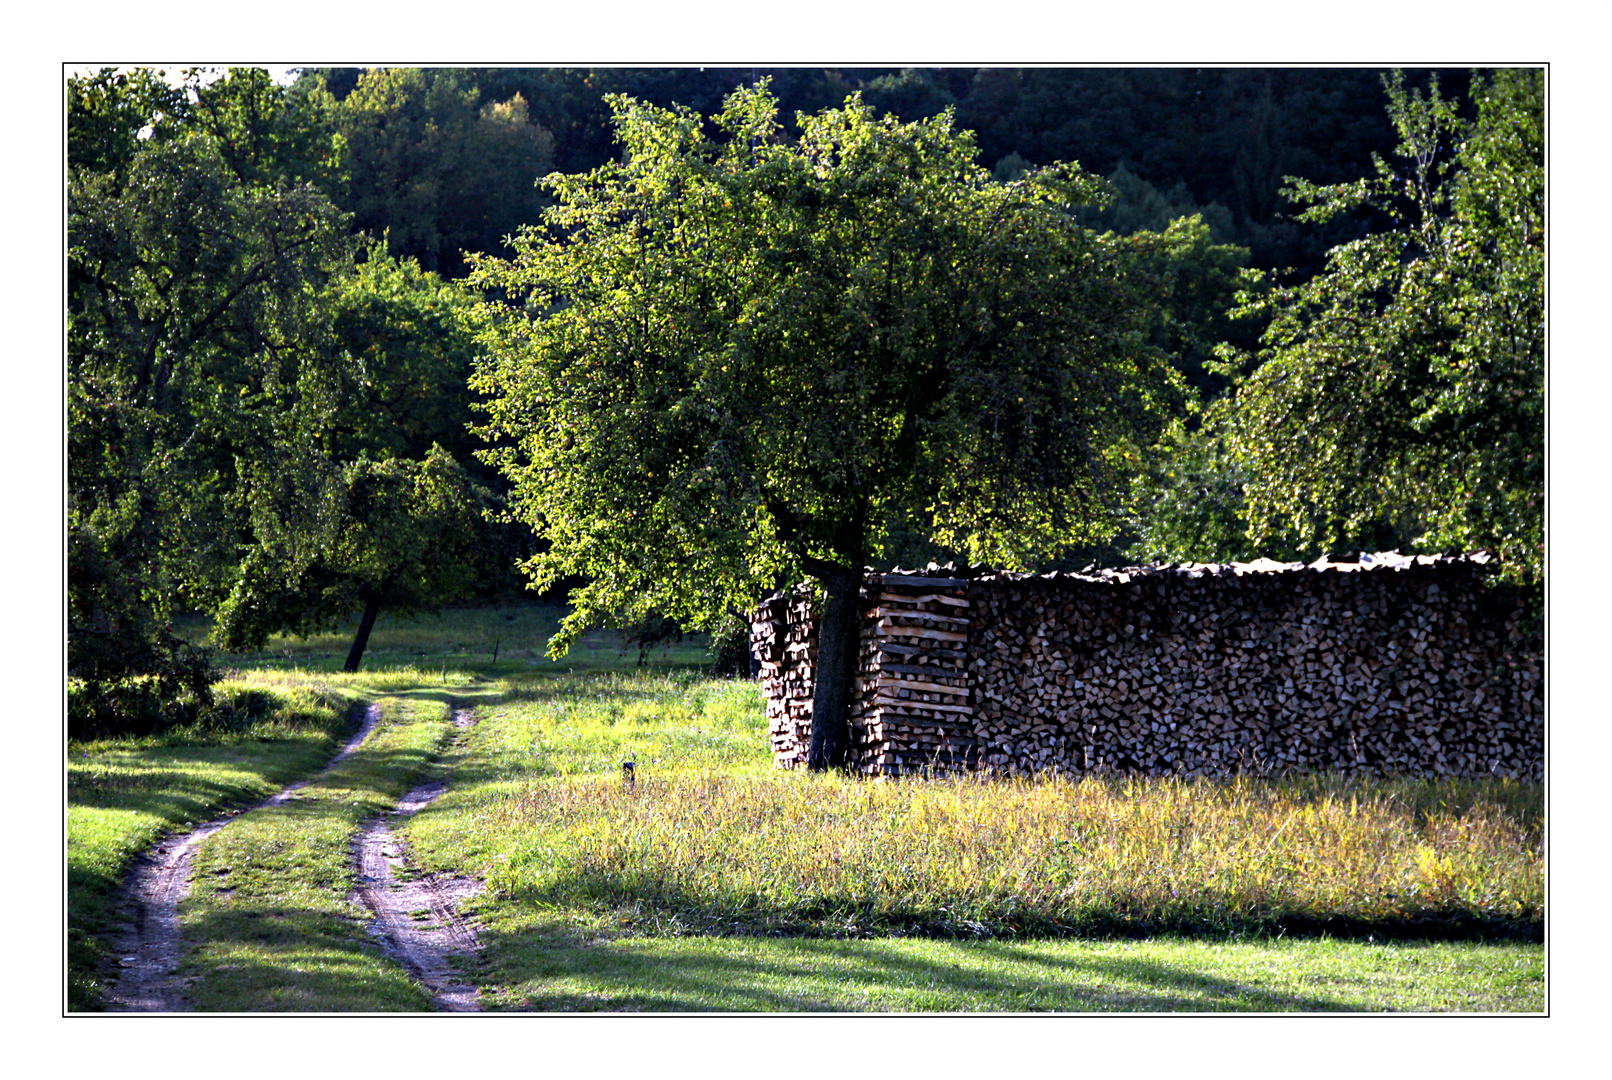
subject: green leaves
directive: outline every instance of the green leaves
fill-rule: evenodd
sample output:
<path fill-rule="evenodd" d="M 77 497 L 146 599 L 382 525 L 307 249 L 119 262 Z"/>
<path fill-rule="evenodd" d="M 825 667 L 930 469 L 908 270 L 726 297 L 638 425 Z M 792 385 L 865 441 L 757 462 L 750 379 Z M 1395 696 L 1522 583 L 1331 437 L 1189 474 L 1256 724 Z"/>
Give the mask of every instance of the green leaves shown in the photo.
<path fill-rule="evenodd" d="M 550 546 L 526 566 L 537 587 L 574 574 L 590 577 L 556 649 L 591 622 L 658 609 L 695 626 L 710 625 L 819 562 L 857 569 L 893 535 L 915 529 L 977 555 L 1022 564 L 1111 529 L 1103 508 L 1117 490 L 1115 444 L 1158 420 L 1158 391 L 1172 380 L 1159 352 L 1143 342 L 1142 299 L 1124 283 L 1120 247 L 1077 227 L 1065 204 L 1100 197 L 1106 184 L 1067 165 L 1035 170 L 1010 185 L 993 184 L 949 114 L 908 125 L 875 114 L 859 100 L 799 120 L 800 139 L 785 144 L 766 85 L 732 94 L 714 120 L 716 138 L 690 109 L 656 109 L 620 96 L 611 98 L 623 159 L 585 175 L 547 178 L 556 200 L 542 227 L 522 231 L 513 260 L 477 259 L 470 283 L 489 298 L 477 309 L 486 356 L 473 383 L 489 397 L 486 435 L 511 444 L 488 454 L 515 484 L 512 507 Z"/>
<path fill-rule="evenodd" d="M 1318 222 L 1363 204 L 1391 212 L 1400 226 L 1333 249 L 1324 275 L 1244 307 L 1272 317 L 1257 357 L 1264 362 L 1239 388 L 1230 450 L 1246 471 L 1250 537 L 1257 542 L 1290 536 L 1319 547 L 1406 546 L 1494 550 L 1511 578 L 1538 581 L 1543 567 L 1543 103 L 1540 71 L 1499 71 L 1473 84 L 1478 116 L 1468 123 L 1438 91 L 1406 93 L 1398 78 L 1388 81 L 1389 111 L 1401 138 L 1395 164 L 1378 161 L 1378 177 L 1330 188 L 1293 181 L 1292 196 L 1311 204 L 1301 218 Z"/>
<path fill-rule="evenodd" d="M 68 387 L 69 669 L 78 715 L 96 715 L 103 728 L 125 714 L 205 699 L 209 677 L 204 656 L 173 637 L 166 624 L 175 609 L 210 606 L 226 594 L 236 576 L 244 528 L 239 478 L 270 456 L 303 453 L 311 431 L 329 412 L 332 378 L 318 295 L 328 278 L 341 273 L 350 256 L 344 217 L 312 186 L 236 171 L 219 137 L 199 126 L 185 97 L 165 95 L 152 73 L 104 74 L 70 85 L 69 141 L 75 145 L 68 178 Z"/>
<path fill-rule="evenodd" d="M 553 166 L 554 137 L 534 121 L 521 94 L 476 109 L 477 90 L 461 73 L 448 69 L 381 68 L 361 74 L 356 87 L 331 113 L 331 121 L 342 140 L 350 179 L 344 204 L 353 211 L 356 224 L 375 237 L 385 237 L 393 253 L 417 259 L 426 269 L 454 277 L 463 271 L 462 250 L 501 251 L 503 239 L 539 214 L 545 202 L 533 183 Z"/>
<path fill-rule="evenodd" d="M 216 633 L 222 646 L 237 651 L 261 648 L 270 634 L 288 630 L 302 634 L 335 627 L 373 600 L 401 615 L 470 594 L 480 576 L 490 570 L 482 511 L 492 502 L 487 493 L 476 488 L 448 452 L 434 444 L 422 458 L 373 460 L 363 456 L 341 466 L 319 457 L 279 462 L 277 468 L 257 470 L 247 484 L 253 508 L 255 545 L 247 554 L 235 587 L 218 612 Z"/>

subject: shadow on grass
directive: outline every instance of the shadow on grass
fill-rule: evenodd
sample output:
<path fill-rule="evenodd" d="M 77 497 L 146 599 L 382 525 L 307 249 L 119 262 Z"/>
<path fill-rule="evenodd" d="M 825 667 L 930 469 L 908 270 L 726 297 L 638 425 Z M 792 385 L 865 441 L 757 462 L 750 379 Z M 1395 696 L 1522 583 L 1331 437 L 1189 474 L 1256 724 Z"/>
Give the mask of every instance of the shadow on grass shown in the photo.
<path fill-rule="evenodd" d="M 1136 915 L 1108 909 L 1040 910 L 1013 903 L 960 910 L 945 906 L 886 908 L 825 897 L 784 906 L 753 895 L 724 905 L 708 896 L 660 883 L 628 882 L 607 874 L 581 874 L 515 890 L 507 899 L 534 909 L 578 906 L 615 921 L 628 932 L 670 936 L 684 935 L 861 939 L 889 937 L 978 942 L 1054 939 L 1135 940 L 1161 936 L 1212 941 L 1272 940 L 1280 938 L 1399 942 L 1418 941 L 1535 944 L 1544 942 L 1544 920 L 1516 918 L 1465 908 L 1423 909 L 1390 916 L 1363 916 L 1346 912 L 1234 911 L 1215 904 Z"/>
<path fill-rule="evenodd" d="M 210 911 L 185 918 L 182 931 L 187 939 L 206 943 L 186 963 L 180 974 L 196 988 L 190 1006 L 201 1012 L 280 1011 L 319 1012 L 432 1012 L 430 997 L 397 965 L 387 960 L 378 942 L 367 940 L 361 922 L 323 912 L 264 905 L 224 906 L 215 898 Z"/>
<path fill-rule="evenodd" d="M 505 938 L 483 934 L 486 951 L 514 985 L 548 981 L 557 985 L 532 991 L 502 1006 L 522 1011 L 785 1012 L 949 1012 L 1126 1011 L 1216 1012 L 1359 1011 L 1355 1006 L 1327 997 L 1269 990 L 1161 963 L 1097 957 L 1077 961 L 1049 958 L 1010 943 L 976 942 L 947 952 L 956 962 L 933 961 L 914 954 L 913 946 L 899 941 L 769 940 L 736 954 L 734 942 L 638 939 L 618 943 L 541 945 L 524 935 Z"/>
<path fill-rule="evenodd" d="M 69 804 L 98 810 L 129 811 L 153 815 L 172 825 L 178 826 L 199 821 L 203 818 L 265 797 L 262 789 L 188 777 L 181 790 L 163 791 L 110 791 L 94 786 L 69 786 Z"/>

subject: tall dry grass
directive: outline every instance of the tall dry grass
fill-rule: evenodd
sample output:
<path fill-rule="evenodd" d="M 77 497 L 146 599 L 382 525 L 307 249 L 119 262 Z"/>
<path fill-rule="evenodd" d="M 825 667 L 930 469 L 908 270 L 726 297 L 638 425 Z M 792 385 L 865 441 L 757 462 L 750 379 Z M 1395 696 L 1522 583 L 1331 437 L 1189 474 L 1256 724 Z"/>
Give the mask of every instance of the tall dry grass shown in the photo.
<path fill-rule="evenodd" d="M 1256 931 L 1289 928 L 1433 932 L 1454 926 L 1512 936 L 1537 934 L 1544 905 L 1540 786 L 1513 782 L 1372 782 L 1323 776 L 1281 781 L 1086 780 L 874 782 L 788 775 L 748 776 L 709 770 L 691 774 L 641 777 L 630 791 L 619 778 L 578 777 L 532 785 L 489 811 L 482 822 L 503 852 L 491 887 L 540 901 L 631 906 L 653 919 L 710 931 L 717 927 L 974 934 L 1142 931 Z"/>

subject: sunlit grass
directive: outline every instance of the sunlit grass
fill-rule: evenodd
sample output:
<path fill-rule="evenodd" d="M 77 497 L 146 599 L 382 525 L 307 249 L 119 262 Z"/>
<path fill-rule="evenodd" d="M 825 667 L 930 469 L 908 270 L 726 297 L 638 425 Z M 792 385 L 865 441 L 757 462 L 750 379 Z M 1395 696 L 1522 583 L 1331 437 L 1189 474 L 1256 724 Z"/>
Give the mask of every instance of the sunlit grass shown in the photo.
<path fill-rule="evenodd" d="M 187 997 L 197 1011 L 426 1011 L 430 998 L 362 931 L 363 911 L 348 898 L 354 883 L 353 843 L 364 821 L 388 809 L 420 778 L 451 731 L 446 700 L 381 698 L 383 720 L 360 748 L 280 805 L 262 808 L 235 821 L 200 844 L 194 857 L 192 894 L 180 905 L 179 923 L 191 950 L 180 972 L 188 982 Z"/>
<path fill-rule="evenodd" d="M 103 990 L 109 943 L 117 918 L 115 891 L 133 858 L 167 833 L 207 820 L 223 809 L 265 798 L 289 782 L 312 771 L 335 754 L 344 731 L 352 726 L 351 710 L 359 688 L 287 675 L 231 679 L 215 688 L 219 705 L 210 727 L 178 729 L 146 737 L 69 743 L 66 752 L 69 1006 L 77 1010 L 98 1007 Z"/>
<path fill-rule="evenodd" d="M 564 673 L 637 668 L 638 652 L 611 630 L 596 630 L 585 635 L 562 660 L 548 660 L 545 650 L 567 612 L 565 605 L 533 601 L 441 610 L 407 618 L 383 611 L 372 630 L 362 664 L 364 671 L 407 671 L 419 679 L 469 672 L 488 677 L 539 673 Z M 357 612 L 336 630 L 304 636 L 277 634 L 259 651 L 241 654 L 219 653 L 220 665 L 257 671 L 279 668 L 337 672 L 343 666 L 357 630 Z M 695 635 L 646 655 L 645 666 L 651 670 L 709 666 L 708 640 L 704 635 Z M 176 631 L 197 644 L 209 643 L 213 626 L 201 615 L 177 619 Z"/>
<path fill-rule="evenodd" d="M 479 721 L 439 762 L 450 788 L 399 831 L 425 868 L 484 877 L 490 888 L 467 906 L 486 948 L 471 976 L 491 1008 L 782 1011 L 1196 1011 L 1375 1010 L 1539 1011 L 1543 1000 L 1542 949 L 1543 890 L 1540 786 L 1510 782 L 1370 782 L 1329 778 L 1253 781 L 862 780 L 774 771 L 759 687 L 678 670 L 641 670 L 614 651 L 605 670 L 550 674 L 402 663 L 349 676 L 294 662 L 250 673 L 243 683 L 278 700 L 331 703 L 386 697 L 422 722 L 405 726 L 422 739 L 448 702 L 475 705 Z M 327 1010 L 421 1008 L 419 992 L 374 951 L 345 899 L 351 830 L 404 783 L 402 772 L 383 783 L 336 781 L 280 813 L 242 819 L 208 842 L 186 922 L 201 1008 Z M 283 721 L 257 717 L 235 734 L 180 733 L 139 743 L 94 744 L 83 763 L 112 779 L 117 753 L 209 753 L 230 745 L 278 748 L 251 735 Z M 80 809 L 80 852 L 129 834 L 111 779 Z M 1385 937 L 1447 933 L 1511 938 L 1504 944 L 1381 945 Z M 425 742 L 397 760 L 412 776 L 427 752 Z M 1354 936 L 1354 941 L 1292 940 L 1293 933 Z M 196 775 L 169 778 L 194 799 Z M 620 766 L 635 763 L 630 789 Z"/>
<path fill-rule="evenodd" d="M 1535 938 L 1544 915 L 1540 785 L 1505 781 L 1372 781 L 1329 777 L 1236 781 L 999 779 L 877 781 L 776 772 L 770 767 L 761 701 L 752 684 L 612 675 L 542 680 L 509 688 L 504 705 L 487 707 L 451 794 L 409 826 L 422 851 L 472 860 L 487 877 L 493 894 L 517 903 L 610 913 L 617 926 L 640 932 L 914 933 L 965 936 L 1179 932 L 1483 933 Z M 629 789 L 619 764 L 629 758 L 637 765 Z"/>
<path fill-rule="evenodd" d="M 1413 793 L 1392 785 L 1179 782 L 951 781 L 885 783 L 790 776 L 733 776 L 713 771 L 701 775 L 643 776 L 631 791 L 613 777 L 533 784 L 486 815 L 483 827 L 505 841 L 490 880 L 496 891 L 554 902 L 599 902 L 665 911 L 697 925 L 727 921 L 860 933 L 881 930 L 969 935 L 1117 931 L 1128 923 L 1159 930 L 1230 930 L 1333 920 L 1478 919 L 1534 922 L 1543 910 L 1543 874 L 1538 832 L 1507 807 L 1522 793 L 1505 787 L 1475 791 L 1462 809 L 1416 814 Z"/>

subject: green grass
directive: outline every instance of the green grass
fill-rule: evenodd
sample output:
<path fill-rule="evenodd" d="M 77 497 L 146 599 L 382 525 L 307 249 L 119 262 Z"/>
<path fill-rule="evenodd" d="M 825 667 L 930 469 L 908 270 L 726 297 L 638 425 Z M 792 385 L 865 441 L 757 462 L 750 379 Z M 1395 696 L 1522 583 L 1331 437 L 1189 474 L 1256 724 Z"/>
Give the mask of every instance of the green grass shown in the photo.
<path fill-rule="evenodd" d="M 608 633 L 556 665 L 538 657 L 561 611 L 528 605 L 467 611 L 379 628 L 361 676 L 324 675 L 346 656 L 345 635 L 284 642 L 249 677 L 280 692 L 393 698 L 394 718 L 373 745 L 287 807 L 247 816 L 201 846 L 193 896 L 182 908 L 190 995 L 200 1008 L 221 1010 L 378 1011 L 427 1008 L 423 994 L 375 950 L 347 896 L 352 832 L 429 769 L 450 777 L 448 792 L 401 828 L 425 868 L 484 876 L 490 887 L 466 906 L 486 947 L 465 970 L 491 1009 L 707 1011 L 1403 1011 L 1538 1012 L 1543 1006 L 1542 802 L 1538 784 L 1347 781 L 1328 777 L 1272 782 L 869 781 L 774 771 L 756 685 L 705 678 L 703 645 L 685 645 L 642 670 Z M 89 749 L 107 778 L 78 809 L 76 865 L 116 866 L 171 824 L 209 816 L 211 773 L 160 777 L 166 759 L 144 759 L 148 812 L 162 793 L 185 811 L 114 843 L 97 840 L 86 810 L 119 811 L 114 753 L 187 754 L 220 749 L 218 740 L 188 750 L 177 738 Z M 476 701 L 480 723 L 435 763 L 448 701 Z M 266 772 L 249 787 L 255 797 L 281 783 Z M 636 785 L 624 788 L 621 761 L 636 763 Z M 329 735 L 307 760 L 324 761 L 336 740 Z M 292 762 L 272 776 L 312 769 Z"/>
<path fill-rule="evenodd" d="M 360 748 L 281 805 L 256 810 L 204 841 L 195 853 L 192 894 L 180 905 L 179 929 L 192 948 L 180 971 L 191 1006 L 199 1011 L 383 1012 L 429 1010 L 429 997 L 364 934 L 365 914 L 347 897 L 354 884 L 352 844 L 364 821 L 386 810 L 422 777 L 451 731 L 445 695 L 408 698 L 382 697 L 383 720 Z"/>
<path fill-rule="evenodd" d="M 108 978 L 110 938 L 120 919 L 115 893 L 133 858 L 168 833 L 208 820 L 222 810 L 259 801 L 328 761 L 353 725 L 350 709 L 356 698 L 349 688 L 309 683 L 294 686 L 272 676 L 228 681 L 217 688 L 227 726 L 220 730 L 180 730 L 143 738 L 68 744 L 66 767 L 67 791 L 68 1008 L 78 1010 L 99 1008 Z"/>
<path fill-rule="evenodd" d="M 1312 932 L 1537 939 L 1542 936 L 1543 866 L 1540 786 L 1513 782 L 1373 782 L 1324 777 L 1274 781 L 872 780 L 775 772 L 769 766 L 759 696 L 751 684 L 616 676 L 534 680 L 485 716 L 456 771 L 456 790 L 409 828 L 425 857 L 467 859 L 509 903 L 569 907 L 613 918 L 621 928 L 853 936 L 883 933 L 960 937 Z M 636 785 L 626 788 L 618 764 L 636 758 Z"/>
<path fill-rule="evenodd" d="M 382 611 L 376 621 L 361 664 L 364 671 L 407 670 L 418 679 L 454 672 L 490 677 L 545 673 L 613 671 L 636 668 L 638 652 L 612 631 L 599 630 L 588 633 L 559 661 L 546 658 L 547 645 L 567 611 L 564 605 L 533 600 L 468 608 L 453 608 L 409 618 Z M 259 652 L 244 654 L 221 653 L 218 663 L 242 669 L 294 669 L 340 672 L 357 630 L 357 613 L 335 631 L 305 636 L 277 635 Z M 644 667 L 657 672 L 710 666 L 706 635 L 695 635 L 647 655 Z M 191 616 L 176 620 L 176 632 L 197 644 L 208 642 L 212 625 L 205 617 Z"/>
<path fill-rule="evenodd" d="M 906 938 L 846 939 L 665 937 L 598 940 L 536 920 L 508 923 L 490 942 L 483 1001 L 489 1009 L 538 1011 L 771 1012 L 1312 1012 L 1323 1011 L 1517 1013 L 1544 1011 L 1543 946 L 1457 943 L 1369 944 L 1323 940 L 1236 942 L 1156 938 L 1140 941 L 1041 940 L 970 942 Z"/>
<path fill-rule="evenodd" d="M 492 1008 L 767 1011 L 1288 1010 L 1538 1011 L 1543 1001 L 1542 898 L 1541 805 L 1537 784 L 1342 781 L 1334 777 L 1255 782 L 872 781 L 772 771 L 759 693 L 753 685 L 657 674 L 530 678 L 507 686 L 448 763 L 454 786 L 404 828 L 422 864 L 485 876 L 490 888 L 471 904 L 486 947 L 474 975 Z M 1416 941 L 1428 934 L 1498 938 L 1489 943 Z M 625 788 L 619 762 L 636 760 L 636 785 Z"/>

